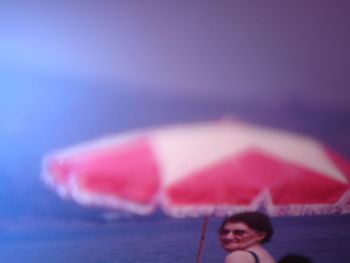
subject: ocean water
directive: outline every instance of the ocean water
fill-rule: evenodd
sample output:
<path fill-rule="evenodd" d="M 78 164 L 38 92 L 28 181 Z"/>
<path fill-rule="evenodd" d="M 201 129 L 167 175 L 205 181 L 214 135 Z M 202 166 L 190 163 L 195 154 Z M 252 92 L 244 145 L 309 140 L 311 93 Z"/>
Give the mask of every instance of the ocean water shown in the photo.
<path fill-rule="evenodd" d="M 162 217 L 144 220 L 135 218 L 121 220 L 107 224 L 82 224 L 76 223 L 72 224 L 66 223 L 59 225 L 8 227 L 3 227 L 0 234 L 0 263 L 6 263 L 120 263 L 134 263 L 138 262 L 153 263 L 163 262 L 172 263 L 195 263 L 202 225 L 202 219 L 177 219 Z M 271 219 L 276 231 L 271 243 L 266 244 L 266 248 L 278 259 L 287 254 L 300 254 L 312 258 L 313 262 L 324 263 L 336 262 L 341 263 L 350 263 L 350 215 L 344 216 L 283 217 Z M 220 248 L 217 236 L 217 231 L 222 219 L 218 218 L 211 218 L 209 222 L 206 239 L 203 251 L 203 263 L 223 262 L 226 253 Z"/>

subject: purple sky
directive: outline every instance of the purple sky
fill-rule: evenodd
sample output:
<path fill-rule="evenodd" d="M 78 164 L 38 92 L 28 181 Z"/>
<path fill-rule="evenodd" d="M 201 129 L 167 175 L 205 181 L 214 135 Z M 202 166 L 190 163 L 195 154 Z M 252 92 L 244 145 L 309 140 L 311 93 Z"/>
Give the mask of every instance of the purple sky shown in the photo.
<path fill-rule="evenodd" d="M 230 101 L 234 97 L 247 98 L 261 96 L 263 100 L 284 99 L 293 95 L 316 104 L 340 104 L 348 109 L 350 74 L 350 30 L 349 1 L 310 1 L 126 1 L 62 1 L 58 3 L 38 1 L 11 1 L 2 4 L 0 14 L 1 44 L 1 53 L 5 66 L 12 66 L 15 70 L 59 74 L 82 78 L 94 79 L 111 83 L 124 83 L 123 87 L 148 90 L 161 94 L 165 93 Z"/>

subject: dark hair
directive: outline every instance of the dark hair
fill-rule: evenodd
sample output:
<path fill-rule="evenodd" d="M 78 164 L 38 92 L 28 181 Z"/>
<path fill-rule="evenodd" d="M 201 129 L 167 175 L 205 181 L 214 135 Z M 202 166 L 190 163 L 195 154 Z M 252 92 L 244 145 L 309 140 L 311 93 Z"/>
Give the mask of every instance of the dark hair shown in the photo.
<path fill-rule="evenodd" d="M 245 224 L 250 228 L 256 231 L 262 233 L 260 232 L 266 233 L 266 234 L 265 238 L 261 241 L 261 245 L 270 241 L 274 231 L 272 225 L 268 216 L 259 212 L 243 212 L 245 213 L 241 213 L 233 215 L 225 219 L 222 223 L 220 227 L 221 231 L 224 227 L 226 223 L 235 222 L 241 222 Z"/>
<path fill-rule="evenodd" d="M 288 255 L 279 260 L 278 263 L 312 263 L 312 260 L 309 258 L 301 255 L 297 255 L 291 254 L 289 255 Z"/>

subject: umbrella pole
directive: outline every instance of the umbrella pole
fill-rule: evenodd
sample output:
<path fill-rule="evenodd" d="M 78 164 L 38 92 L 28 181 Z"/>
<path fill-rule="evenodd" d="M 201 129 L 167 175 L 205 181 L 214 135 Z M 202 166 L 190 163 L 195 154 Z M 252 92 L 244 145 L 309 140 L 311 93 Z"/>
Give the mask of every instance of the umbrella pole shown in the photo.
<path fill-rule="evenodd" d="M 198 251 L 196 263 L 201 263 L 202 256 L 202 252 L 204 244 L 204 240 L 205 240 L 207 226 L 209 217 L 206 215 L 204 218 L 203 226 L 202 228 L 202 232 L 200 240 L 199 248 Z"/>

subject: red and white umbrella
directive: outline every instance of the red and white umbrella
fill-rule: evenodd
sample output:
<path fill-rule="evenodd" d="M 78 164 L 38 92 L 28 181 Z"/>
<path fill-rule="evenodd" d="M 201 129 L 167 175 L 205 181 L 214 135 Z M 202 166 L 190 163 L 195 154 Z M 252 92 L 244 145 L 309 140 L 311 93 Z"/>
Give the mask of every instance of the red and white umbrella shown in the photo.
<path fill-rule="evenodd" d="M 256 210 L 263 206 L 269 215 L 292 215 L 315 214 L 346 213 L 350 212 L 350 166 L 348 162 L 316 140 L 296 134 L 233 121 L 220 121 L 168 126 L 112 136 L 58 151 L 46 157 L 42 167 L 45 181 L 57 190 L 61 196 L 72 199 L 81 204 L 106 207 L 141 214 L 149 214 L 159 206 L 166 214 L 178 217 L 195 217 L 203 215 L 228 215 L 236 212 Z"/>
<path fill-rule="evenodd" d="M 255 210 L 264 205 L 269 215 L 288 215 L 342 213 L 350 212 L 350 166 L 347 161 L 318 142 L 310 138 L 287 132 L 284 132 L 239 122 L 221 121 L 170 126 L 133 132 L 104 138 L 56 152 L 46 157 L 43 167 L 45 181 L 59 192 L 61 196 L 70 198 L 81 204 L 100 206 L 119 209 L 139 214 L 150 214 L 158 205 L 167 214 L 178 217 L 189 217 L 205 215 L 224 215 L 247 210 Z"/>

